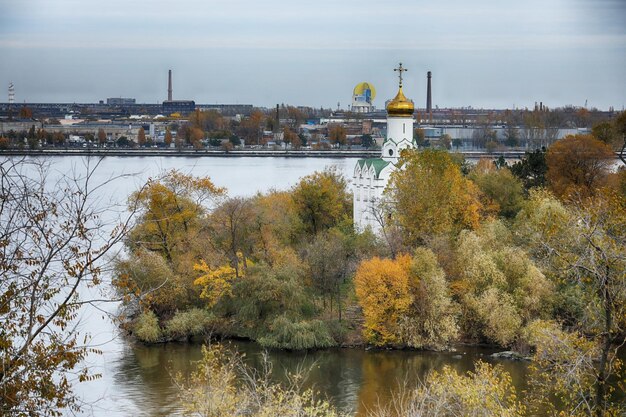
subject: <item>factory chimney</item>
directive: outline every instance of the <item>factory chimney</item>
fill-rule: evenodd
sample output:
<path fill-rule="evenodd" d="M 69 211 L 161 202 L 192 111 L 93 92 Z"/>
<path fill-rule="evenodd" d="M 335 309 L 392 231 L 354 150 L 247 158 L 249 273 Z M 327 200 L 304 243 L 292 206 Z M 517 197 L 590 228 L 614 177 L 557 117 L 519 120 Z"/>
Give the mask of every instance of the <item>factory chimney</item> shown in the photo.
<path fill-rule="evenodd" d="M 173 71 L 169 70 L 168 75 L 168 101 L 172 101 L 172 72 Z"/>
<path fill-rule="evenodd" d="M 432 75 L 431 71 L 427 71 L 427 96 L 426 111 L 430 121 L 432 122 L 432 106 L 431 85 L 431 79 Z"/>

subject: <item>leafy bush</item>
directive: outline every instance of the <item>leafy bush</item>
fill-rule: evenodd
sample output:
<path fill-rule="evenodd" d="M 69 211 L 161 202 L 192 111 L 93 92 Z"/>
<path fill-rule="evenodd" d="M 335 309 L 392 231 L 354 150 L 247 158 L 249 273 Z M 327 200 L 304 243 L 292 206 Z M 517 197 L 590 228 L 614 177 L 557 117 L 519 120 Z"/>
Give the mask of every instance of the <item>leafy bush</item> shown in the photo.
<path fill-rule="evenodd" d="M 210 312 L 204 309 L 197 308 L 193 308 L 189 310 L 175 313 L 174 317 L 168 321 L 165 327 L 165 334 L 172 339 L 187 338 L 204 333 L 211 325 L 214 317 Z"/>
<path fill-rule="evenodd" d="M 322 320 L 301 321 L 295 322 L 288 319 L 284 314 L 275 318 L 270 326 L 270 333 L 258 339 L 258 341 L 261 346 L 268 348 L 286 349 L 299 350 L 330 347 L 336 344 L 331 336 L 327 325 Z"/>
<path fill-rule="evenodd" d="M 154 343 L 162 340 L 162 334 L 157 317 L 154 312 L 148 310 L 141 313 L 134 323 L 133 330 L 134 335 L 141 341 L 145 343 Z"/>

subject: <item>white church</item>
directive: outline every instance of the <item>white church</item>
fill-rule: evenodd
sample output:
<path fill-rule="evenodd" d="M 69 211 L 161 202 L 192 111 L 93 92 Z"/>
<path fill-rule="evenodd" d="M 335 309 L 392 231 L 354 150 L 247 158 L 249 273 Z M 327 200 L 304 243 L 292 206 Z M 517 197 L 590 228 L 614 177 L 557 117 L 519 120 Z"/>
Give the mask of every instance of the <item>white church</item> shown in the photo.
<path fill-rule="evenodd" d="M 390 178 L 391 173 L 397 169 L 397 163 L 402 149 L 417 147 L 413 137 L 413 123 L 414 103 L 404 96 L 402 88 L 402 73 L 407 70 L 400 63 L 398 68 L 393 70 L 399 72 L 399 90 L 394 99 L 388 102 L 386 106 L 387 116 L 387 135 L 382 147 L 381 158 L 359 159 L 354 169 L 353 182 L 353 217 L 354 225 L 357 230 L 363 230 L 369 227 L 374 231 L 379 231 L 382 226 L 380 207 L 384 191 Z"/>

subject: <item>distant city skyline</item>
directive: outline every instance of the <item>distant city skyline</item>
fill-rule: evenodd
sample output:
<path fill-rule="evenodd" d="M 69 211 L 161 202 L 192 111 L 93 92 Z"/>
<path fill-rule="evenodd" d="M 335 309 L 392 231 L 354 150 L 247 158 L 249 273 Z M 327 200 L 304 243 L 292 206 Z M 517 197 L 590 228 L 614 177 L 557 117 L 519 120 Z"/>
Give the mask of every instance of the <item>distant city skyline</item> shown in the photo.
<path fill-rule="evenodd" d="M 372 83 L 378 92 L 373 104 L 378 108 L 395 95 L 398 81 L 392 69 L 401 61 L 410 70 L 404 76 L 405 93 L 422 109 L 426 104 L 426 72 L 432 71 L 433 107 L 530 108 L 539 101 L 552 108 L 567 105 L 622 109 L 626 104 L 626 2 L 620 0 L 436 1 L 376 1 L 372 0 L 266 1 L 234 0 L 227 2 L 192 0 L 171 1 L 159 0 L 0 0 L 0 102 L 8 102 L 8 85 L 13 81 L 16 102 L 96 102 L 111 97 L 132 97 L 140 103 L 160 103 L 167 98 L 167 70 L 173 70 L 173 98 L 194 100 L 198 103 L 233 103 L 270 107 L 278 103 L 316 107 L 348 108 L 354 86 L 363 80 Z"/>

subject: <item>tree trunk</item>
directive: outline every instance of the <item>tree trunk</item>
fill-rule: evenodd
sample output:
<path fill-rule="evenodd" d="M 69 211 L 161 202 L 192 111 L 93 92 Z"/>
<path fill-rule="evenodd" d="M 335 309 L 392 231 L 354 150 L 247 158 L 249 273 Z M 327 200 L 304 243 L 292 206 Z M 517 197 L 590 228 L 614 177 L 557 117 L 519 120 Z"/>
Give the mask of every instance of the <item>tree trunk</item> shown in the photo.
<path fill-rule="evenodd" d="M 610 271 L 607 265 L 601 288 L 601 296 L 604 303 L 605 326 L 605 330 L 602 336 L 601 355 L 598 368 L 597 379 L 595 405 L 595 413 L 596 417 L 604 417 L 606 410 L 606 398 L 607 392 L 606 388 L 608 376 L 608 369 L 609 353 L 611 345 L 612 310 L 612 302 L 608 284 Z"/>

